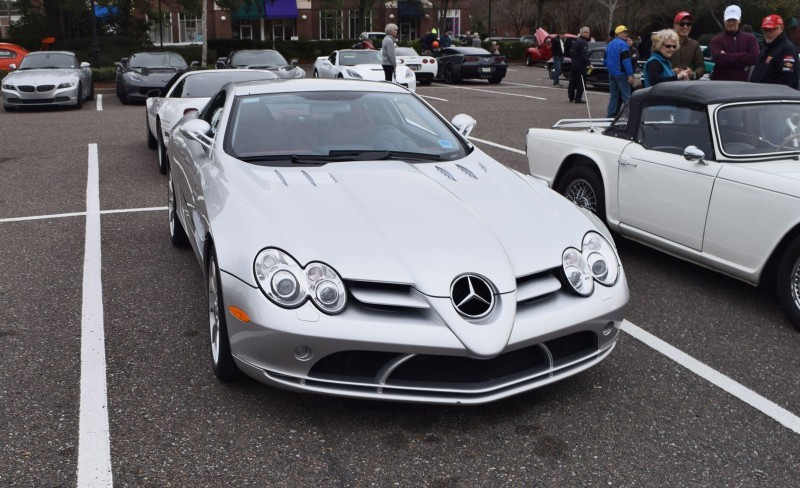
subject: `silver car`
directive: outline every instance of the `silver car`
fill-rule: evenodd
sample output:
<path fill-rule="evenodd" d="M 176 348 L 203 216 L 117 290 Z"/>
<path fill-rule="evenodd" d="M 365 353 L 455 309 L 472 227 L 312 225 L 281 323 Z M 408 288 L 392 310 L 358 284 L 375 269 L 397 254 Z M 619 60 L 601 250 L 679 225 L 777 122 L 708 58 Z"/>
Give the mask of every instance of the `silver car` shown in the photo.
<path fill-rule="evenodd" d="M 169 225 L 172 243 L 192 246 L 206 278 L 210 348 L 214 372 L 222 381 L 236 378 L 240 371 L 264 383 L 292 390 L 362 398 L 432 403 L 473 404 L 494 401 L 569 377 L 604 360 L 615 346 L 630 294 L 611 235 L 597 217 L 575 206 L 533 178 L 508 169 L 471 144 L 466 137 L 476 123 L 469 115 L 457 115 L 450 124 L 417 95 L 392 83 L 309 79 L 228 84 L 198 113 L 190 113 L 174 126 L 167 149 L 169 161 Z"/>
<path fill-rule="evenodd" d="M 74 53 L 66 51 L 43 51 L 30 53 L 22 59 L 19 67 L 11 66 L 15 70 L 2 79 L 2 92 L 5 111 L 13 111 L 19 106 L 63 105 L 81 109 L 83 100 L 94 100 L 94 91 L 90 66 L 87 62 L 79 63 Z"/>

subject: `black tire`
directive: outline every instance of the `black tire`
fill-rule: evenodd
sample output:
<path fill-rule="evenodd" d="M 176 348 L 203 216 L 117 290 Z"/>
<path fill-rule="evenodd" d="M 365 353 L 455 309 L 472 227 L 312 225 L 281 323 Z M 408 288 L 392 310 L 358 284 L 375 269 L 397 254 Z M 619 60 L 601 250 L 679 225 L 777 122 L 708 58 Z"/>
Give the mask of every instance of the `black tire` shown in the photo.
<path fill-rule="evenodd" d="M 455 69 L 453 65 L 446 65 L 444 72 L 444 81 L 449 84 L 459 83 L 460 77 L 455 73 Z"/>
<path fill-rule="evenodd" d="M 419 84 L 425 86 L 431 85 L 433 80 L 431 79 L 427 79 L 423 80 L 421 80 L 420 79 Z"/>
<path fill-rule="evenodd" d="M 777 275 L 777 292 L 779 300 L 786 315 L 789 320 L 796 328 L 800 329 L 800 235 L 793 239 L 784 252 L 779 263 Z"/>
<path fill-rule="evenodd" d="M 216 256 L 212 247 L 208 261 L 207 286 L 209 329 L 209 338 L 212 366 L 214 373 L 221 381 L 226 382 L 234 381 L 240 377 L 240 372 L 233 359 L 228 333 L 219 271 Z"/>
<path fill-rule="evenodd" d="M 177 247 L 187 247 L 189 244 L 189 240 L 184 228 L 178 216 L 177 200 L 177 196 L 174 189 L 174 184 L 171 171 L 168 178 L 168 213 L 170 237 L 172 244 Z"/>
<path fill-rule="evenodd" d="M 554 69 L 553 65 L 549 65 L 549 63 L 547 66 L 548 78 L 552 80 L 554 77 Z"/>
<path fill-rule="evenodd" d="M 147 147 L 150 149 L 156 149 L 158 146 L 158 142 L 155 136 L 153 136 L 150 130 L 149 125 L 149 118 L 146 111 L 145 116 L 146 123 L 147 143 Z"/>
<path fill-rule="evenodd" d="M 95 92 L 94 85 L 92 82 L 90 85 L 90 89 L 89 94 L 87 98 L 87 101 L 94 101 L 95 97 Z"/>
<path fill-rule="evenodd" d="M 126 105 L 130 103 L 127 92 L 125 91 L 124 87 L 125 86 L 120 84 L 119 86 L 118 84 L 118 96 L 121 102 Z"/>
<path fill-rule="evenodd" d="M 502 82 L 503 77 L 498 75 L 494 75 L 488 78 L 488 82 L 491 84 L 498 84 Z"/>
<path fill-rule="evenodd" d="M 314 69 L 312 74 L 313 78 L 319 78 L 319 74 L 317 69 Z"/>
<path fill-rule="evenodd" d="M 605 222 L 606 220 L 603 182 L 596 170 L 588 166 L 580 165 L 572 168 L 561 178 L 557 189 L 563 196 L 580 207 L 588 209 Z"/>
<path fill-rule="evenodd" d="M 533 60 L 530 54 L 526 54 L 526 65 L 529 66 L 533 66 L 534 64 Z"/>
<path fill-rule="evenodd" d="M 79 111 L 82 107 L 83 102 L 82 87 L 81 83 L 79 83 L 78 86 L 77 95 L 77 99 L 74 108 Z"/>
<path fill-rule="evenodd" d="M 161 174 L 167 174 L 168 166 L 167 151 L 163 139 L 162 132 L 160 124 L 160 120 L 157 120 L 156 125 L 157 150 L 158 154 L 158 169 Z"/>

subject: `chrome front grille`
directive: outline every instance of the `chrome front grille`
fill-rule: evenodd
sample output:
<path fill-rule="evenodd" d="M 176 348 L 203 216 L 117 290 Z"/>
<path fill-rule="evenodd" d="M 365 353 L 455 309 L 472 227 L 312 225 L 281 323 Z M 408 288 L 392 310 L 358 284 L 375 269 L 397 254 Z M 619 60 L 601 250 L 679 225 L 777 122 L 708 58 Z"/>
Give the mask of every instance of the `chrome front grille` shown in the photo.
<path fill-rule="evenodd" d="M 35 92 L 36 89 L 37 88 L 31 85 L 20 85 L 16 87 L 18 88 L 17 89 L 22 92 L 31 93 Z"/>
<path fill-rule="evenodd" d="M 29 85 L 20 85 L 16 87 L 20 92 L 31 93 L 37 92 L 42 93 L 53 91 L 55 89 L 55 85 L 41 85 L 37 86 Z"/>
<path fill-rule="evenodd" d="M 47 92 L 52 91 L 55 89 L 55 85 L 40 85 L 36 87 L 36 91 L 40 93 L 44 93 Z"/>

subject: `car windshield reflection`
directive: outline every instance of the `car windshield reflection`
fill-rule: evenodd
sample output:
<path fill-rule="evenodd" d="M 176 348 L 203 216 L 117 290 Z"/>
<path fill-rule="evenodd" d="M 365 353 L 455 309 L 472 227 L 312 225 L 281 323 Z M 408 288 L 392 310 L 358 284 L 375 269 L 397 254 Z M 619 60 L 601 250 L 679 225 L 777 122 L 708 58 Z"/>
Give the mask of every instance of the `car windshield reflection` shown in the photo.
<path fill-rule="evenodd" d="M 360 160 L 403 159 L 417 161 L 450 160 L 465 157 L 466 151 L 461 139 L 442 119 L 410 93 L 360 93 L 331 91 L 238 96 L 227 127 L 226 152 L 242 160 L 253 161 L 313 162 L 317 163 Z"/>
<path fill-rule="evenodd" d="M 55 53 L 30 53 L 22 61 L 19 68 L 20 70 L 31 69 L 54 68 L 76 68 L 76 62 L 75 57 L 67 54 Z"/>
<path fill-rule="evenodd" d="M 381 56 L 379 51 L 341 51 L 339 64 L 343 66 L 353 66 L 363 64 L 381 64 Z"/>
<path fill-rule="evenodd" d="M 716 112 L 716 122 L 723 153 L 732 156 L 747 156 L 788 152 L 800 152 L 800 103 L 759 103 L 734 105 L 721 108 Z"/>
<path fill-rule="evenodd" d="M 161 68 L 186 69 L 188 66 L 185 60 L 179 54 L 168 52 L 148 52 L 144 53 L 137 53 L 132 56 L 128 64 L 129 68 L 133 69 L 150 68 L 148 69 Z"/>

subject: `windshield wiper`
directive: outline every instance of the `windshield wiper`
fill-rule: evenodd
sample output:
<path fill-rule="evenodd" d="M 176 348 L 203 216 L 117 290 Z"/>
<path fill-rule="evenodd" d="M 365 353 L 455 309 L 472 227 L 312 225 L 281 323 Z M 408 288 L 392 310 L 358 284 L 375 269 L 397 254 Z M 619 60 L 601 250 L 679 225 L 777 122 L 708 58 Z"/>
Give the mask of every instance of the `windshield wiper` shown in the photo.
<path fill-rule="evenodd" d="M 331 150 L 328 155 L 335 156 L 359 156 L 352 160 L 426 160 L 439 161 L 443 160 L 441 155 L 417 152 L 395 151 L 389 151 L 385 150 L 381 151 L 369 150 Z"/>

